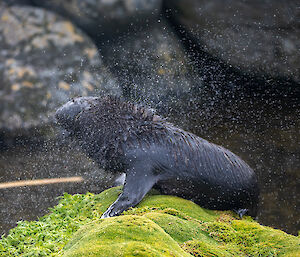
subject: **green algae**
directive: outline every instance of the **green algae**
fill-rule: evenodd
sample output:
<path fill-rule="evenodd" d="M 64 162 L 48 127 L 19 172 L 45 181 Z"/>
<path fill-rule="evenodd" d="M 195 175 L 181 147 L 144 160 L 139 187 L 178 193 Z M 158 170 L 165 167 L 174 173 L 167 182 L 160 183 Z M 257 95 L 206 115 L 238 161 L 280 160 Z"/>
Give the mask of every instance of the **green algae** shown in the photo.
<path fill-rule="evenodd" d="M 244 217 L 241 221 L 236 215 L 229 211 L 224 212 L 207 210 L 200 207 L 194 203 L 177 197 L 158 195 L 154 193 L 148 194 L 145 198 L 137 207 L 129 209 L 120 216 L 101 220 L 101 215 L 118 196 L 121 191 L 121 188 L 112 188 L 97 195 L 89 193 L 82 195 L 64 195 L 57 206 L 51 209 L 49 214 L 42 217 L 37 221 L 22 221 L 0 240 L 0 256 L 62 256 L 66 257 L 87 256 L 300 256 L 300 238 L 272 228 L 260 225 L 250 217 Z"/>

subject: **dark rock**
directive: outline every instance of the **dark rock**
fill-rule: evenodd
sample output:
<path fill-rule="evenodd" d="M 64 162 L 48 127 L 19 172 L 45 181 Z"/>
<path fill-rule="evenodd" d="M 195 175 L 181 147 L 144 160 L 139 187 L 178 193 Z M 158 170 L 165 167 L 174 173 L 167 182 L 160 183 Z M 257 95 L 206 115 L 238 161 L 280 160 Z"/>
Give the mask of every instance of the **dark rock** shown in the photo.
<path fill-rule="evenodd" d="M 19 5 L 31 5 L 33 4 L 31 0 L 1 0 L 2 2 L 8 6 Z"/>
<path fill-rule="evenodd" d="M 281 1 L 278 0 L 274 1 L 265 0 L 261 1 L 250 1 L 216 0 L 210 1 L 196 0 L 167 0 L 166 5 L 170 10 L 171 16 L 179 26 L 185 29 L 197 42 L 202 48 L 206 52 L 245 72 L 252 72 L 260 76 L 284 77 L 299 82 L 300 80 L 300 30 L 299 1 L 295 0 Z"/>
<path fill-rule="evenodd" d="M 74 23 L 80 26 L 83 30 L 96 37 L 108 37 L 117 33 L 131 30 L 137 26 L 141 26 L 157 17 L 161 10 L 162 0 L 116 0 L 112 1 L 94 0 L 75 0 L 71 1 L 59 0 L 46 0 L 42 1 L 38 0 L 33 0 L 36 4 L 60 13 L 65 17 L 69 17 Z"/>
<path fill-rule="evenodd" d="M 119 91 L 112 76 L 105 68 L 95 46 L 90 39 L 68 21 L 52 13 L 38 8 L 28 7 L 1 8 L 0 13 L 0 127 L 0 135 L 2 130 L 11 135 L 23 135 L 27 132 L 33 133 L 33 129 L 43 127 L 51 123 L 52 111 L 71 97 L 83 95 L 91 95 L 106 92 L 117 95 Z"/>
<path fill-rule="evenodd" d="M 159 20 L 154 25 L 138 32 L 130 33 L 126 36 L 117 40 L 113 40 L 106 46 L 102 48 L 104 59 L 111 70 L 119 80 L 123 90 L 123 95 L 138 102 L 151 106 L 159 110 L 160 113 L 168 113 L 173 110 L 177 112 L 177 117 L 182 108 L 195 97 L 194 92 L 200 89 L 202 84 L 193 71 L 193 67 L 189 62 L 189 60 L 179 40 L 164 20 Z"/>

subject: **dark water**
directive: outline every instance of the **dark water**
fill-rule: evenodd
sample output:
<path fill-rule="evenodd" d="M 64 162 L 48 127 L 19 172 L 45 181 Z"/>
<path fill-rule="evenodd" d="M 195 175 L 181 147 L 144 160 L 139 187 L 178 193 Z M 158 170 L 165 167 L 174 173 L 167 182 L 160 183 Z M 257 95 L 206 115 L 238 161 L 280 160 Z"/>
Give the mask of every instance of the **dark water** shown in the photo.
<path fill-rule="evenodd" d="M 67 192 L 72 194 L 90 192 L 99 193 L 105 189 L 114 185 L 115 177 L 106 173 L 79 151 L 63 146 L 58 146 L 50 142 L 39 145 L 29 147 L 20 145 L 5 151 L 0 152 L 0 183 L 9 181 L 64 177 L 81 176 L 84 178 L 84 182 L 78 183 L 68 183 L 14 188 L 0 189 L 0 234 L 7 233 L 9 229 L 14 227 L 19 220 L 33 220 L 48 213 L 48 208 L 55 206 L 58 202 L 57 198 Z"/>
<path fill-rule="evenodd" d="M 213 95 L 211 100 L 215 97 L 214 104 L 210 101 L 199 106 L 197 102 L 192 102 L 181 110 L 171 110 L 171 121 L 215 143 L 222 145 L 242 157 L 257 173 L 261 189 L 260 206 L 258 218 L 258 222 L 295 234 L 300 230 L 300 156 L 300 110 L 297 89 L 291 89 L 287 95 L 283 91 L 256 93 L 255 98 L 244 91 L 237 92 L 237 94 L 228 96 L 228 92 L 224 91 L 225 95 L 221 96 L 222 101 Z M 72 193 L 99 192 L 108 187 L 113 185 L 113 178 L 97 168 L 98 167 L 79 152 L 49 144 L 29 148 L 25 146 L 21 146 L 1 152 L 0 159 L 0 182 L 25 179 L 82 175 L 86 179 L 84 183 L 73 184 L 75 183 L 8 189 L 0 189 L 0 234 L 5 233 L 21 219 L 30 220 L 47 213 L 47 208 L 53 206 L 57 203 L 56 197 L 66 192 Z M 184 112 L 186 116 L 178 115 Z"/>

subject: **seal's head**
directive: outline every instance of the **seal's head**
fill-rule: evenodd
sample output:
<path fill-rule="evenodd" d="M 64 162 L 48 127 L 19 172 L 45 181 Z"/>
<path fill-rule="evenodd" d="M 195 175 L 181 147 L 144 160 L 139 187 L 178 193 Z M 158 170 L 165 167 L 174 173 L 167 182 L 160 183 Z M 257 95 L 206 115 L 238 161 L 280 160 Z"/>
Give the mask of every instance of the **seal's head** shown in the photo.
<path fill-rule="evenodd" d="M 71 100 L 65 104 L 56 111 L 55 116 L 58 125 L 59 125 L 63 128 L 69 132 L 74 132 L 74 131 L 78 125 L 78 120 L 81 114 L 86 111 L 90 110 L 93 106 L 95 106 L 97 102 L 97 98 L 95 97 L 79 97 Z"/>
<path fill-rule="evenodd" d="M 128 139 L 137 140 L 137 135 L 141 136 L 147 131 L 151 132 L 153 123 L 161 120 L 160 117 L 154 114 L 153 110 L 147 108 L 123 101 L 120 98 L 111 96 L 102 96 L 100 97 L 83 97 L 75 98 L 68 102 L 58 109 L 55 116 L 57 123 L 63 130 L 64 137 L 70 137 L 78 141 L 82 145 L 93 145 L 97 148 L 106 147 L 110 144 L 115 145 L 123 144 Z"/>
<path fill-rule="evenodd" d="M 155 115 L 153 111 L 137 105 L 123 101 L 120 98 L 112 96 L 101 96 L 99 97 L 83 97 L 75 98 L 68 102 L 58 109 L 55 115 L 57 123 L 61 128 L 63 139 L 70 139 L 79 145 L 91 158 L 95 160 L 103 167 L 115 170 L 119 169 L 121 164 L 118 160 L 122 154 L 126 144 L 133 146 L 135 141 L 139 140 L 143 140 L 143 134 L 148 134 L 153 131 L 152 124 L 154 122 L 160 120 L 159 116 Z"/>

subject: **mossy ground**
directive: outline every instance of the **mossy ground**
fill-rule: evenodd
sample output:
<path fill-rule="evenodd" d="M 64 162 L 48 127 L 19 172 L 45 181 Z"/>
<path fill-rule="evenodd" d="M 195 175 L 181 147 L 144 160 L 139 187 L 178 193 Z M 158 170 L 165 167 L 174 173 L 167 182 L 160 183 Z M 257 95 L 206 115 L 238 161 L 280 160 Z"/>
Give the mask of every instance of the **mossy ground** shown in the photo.
<path fill-rule="evenodd" d="M 63 256 L 67 257 L 84 256 L 300 256 L 300 238 L 285 233 L 285 232 L 260 225 L 249 217 L 245 217 L 241 220 L 231 212 L 212 211 L 204 209 L 191 202 L 177 197 L 157 195 L 148 195 L 138 206 L 127 211 L 122 216 L 100 220 L 101 215 L 116 198 L 121 191 L 121 188 L 113 188 L 98 194 L 73 195 L 65 194 L 58 205 L 52 209 L 50 213 L 36 221 L 29 222 L 21 221 L 16 228 L 12 229 L 8 235 L 2 237 L 0 241 L 0 256 Z"/>

